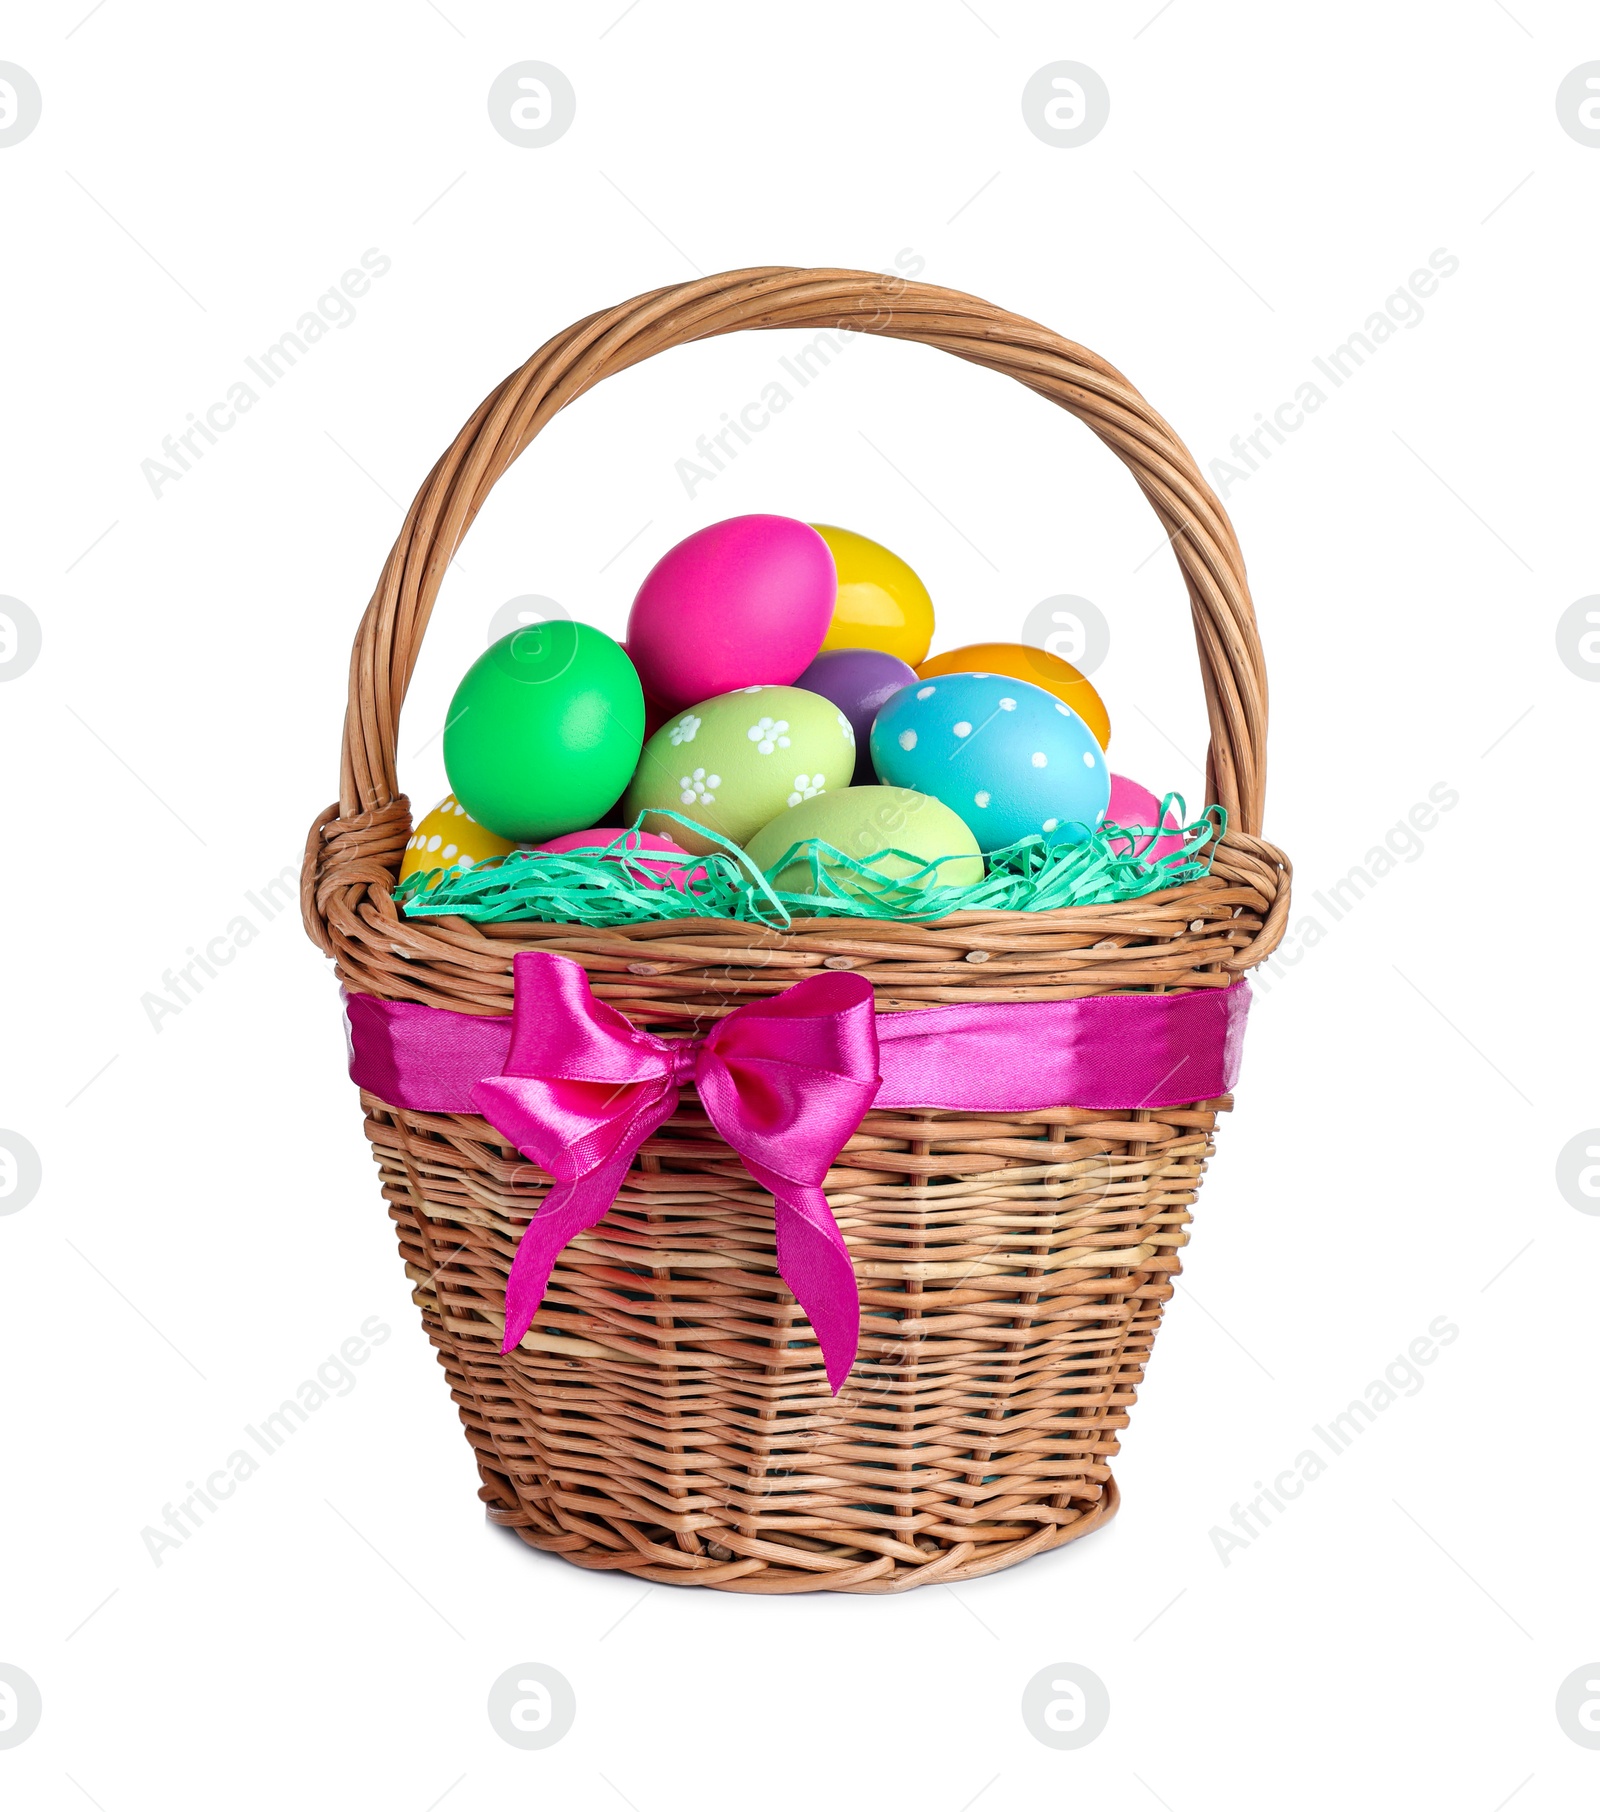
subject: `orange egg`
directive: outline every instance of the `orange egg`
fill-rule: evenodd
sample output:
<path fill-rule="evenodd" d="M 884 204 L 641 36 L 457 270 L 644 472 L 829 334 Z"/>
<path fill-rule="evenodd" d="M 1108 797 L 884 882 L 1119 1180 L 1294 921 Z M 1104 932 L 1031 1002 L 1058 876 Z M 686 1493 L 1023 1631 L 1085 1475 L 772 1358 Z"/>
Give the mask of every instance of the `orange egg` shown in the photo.
<path fill-rule="evenodd" d="M 400 872 L 401 881 L 418 872 L 454 868 L 463 869 L 512 852 L 518 845 L 487 830 L 468 815 L 452 794 L 447 796 L 420 822 L 405 849 Z"/>
<path fill-rule="evenodd" d="M 1110 721 L 1101 698 L 1088 679 L 1061 657 L 1029 644 L 995 642 L 975 644 L 934 655 L 915 667 L 919 678 L 931 678 L 954 673 L 991 673 L 1028 682 L 1054 694 L 1079 715 L 1104 750 L 1110 741 Z"/>

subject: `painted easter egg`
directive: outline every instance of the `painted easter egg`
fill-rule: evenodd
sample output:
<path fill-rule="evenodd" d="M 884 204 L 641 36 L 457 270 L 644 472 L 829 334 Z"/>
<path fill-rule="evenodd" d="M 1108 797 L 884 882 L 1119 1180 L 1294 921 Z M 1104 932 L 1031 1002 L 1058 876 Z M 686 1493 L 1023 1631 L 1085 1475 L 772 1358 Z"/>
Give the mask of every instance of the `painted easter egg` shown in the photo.
<path fill-rule="evenodd" d="M 629 615 L 626 641 L 647 692 L 673 710 L 753 684 L 790 684 L 816 655 L 833 612 L 836 580 L 832 556 L 820 533 L 803 522 L 776 515 L 747 515 L 712 524 L 679 542 L 658 561 L 642 583 Z"/>
<path fill-rule="evenodd" d="M 912 861 L 895 855 L 873 865 L 873 873 L 900 881 L 918 872 L 925 863 L 939 861 L 939 868 L 919 879 L 918 886 L 965 886 L 983 879 L 984 865 L 971 829 L 948 806 L 926 794 L 894 786 L 865 785 L 805 799 L 786 809 L 750 838 L 745 851 L 756 865 L 769 871 L 792 845 L 814 838 L 863 863 L 885 850 L 905 851 Z M 769 879 L 778 890 L 810 892 L 810 859 L 802 854 Z M 842 891 L 868 899 L 872 893 L 846 865 L 822 856 L 824 869 Z"/>
<path fill-rule="evenodd" d="M 415 873 L 454 867 L 462 869 L 509 854 L 517 845 L 480 825 L 451 794 L 446 796 L 417 826 L 403 853 L 399 877 L 402 881 Z"/>
<path fill-rule="evenodd" d="M 820 523 L 814 527 L 830 548 L 837 574 L 837 592 L 822 649 L 829 651 L 862 646 L 890 653 L 913 667 L 926 657 L 934 631 L 934 613 L 930 594 L 914 570 L 893 551 L 855 532 Z"/>
<path fill-rule="evenodd" d="M 855 765 L 854 735 L 848 719 L 833 703 L 815 693 L 788 686 L 754 686 L 702 701 L 671 719 L 645 746 L 621 813 L 630 823 L 641 812 L 671 811 L 739 845 L 790 804 L 847 785 Z M 646 827 L 671 836 L 693 853 L 706 853 L 720 846 L 668 818 L 651 818 Z"/>
<path fill-rule="evenodd" d="M 492 644 L 467 672 L 452 698 L 443 739 L 444 764 L 456 797 L 477 820 L 503 837 L 530 842 L 593 824 L 616 799 L 636 766 L 643 740 L 644 704 L 638 676 L 626 653 L 612 638 L 585 624 L 559 619 L 523 627 Z"/>
<path fill-rule="evenodd" d="M 1051 692 L 1007 676 L 959 673 L 906 686 L 881 709 L 871 732 L 873 766 L 887 783 L 926 792 L 942 800 L 968 824 L 984 852 L 1002 848 L 1027 835 L 1060 833 L 1060 840 L 1081 840 L 1084 833 L 1072 827 L 1099 825 L 1109 801 L 1109 773 L 1103 751 L 1082 718 Z"/>
<path fill-rule="evenodd" d="M 831 700 L 850 721 L 856 737 L 856 764 L 852 784 L 869 786 L 877 779 L 870 762 L 869 743 L 871 726 L 877 712 L 892 694 L 916 678 L 915 671 L 898 657 L 874 648 L 839 648 L 820 653 L 794 684 Z"/>
<path fill-rule="evenodd" d="M 671 838 L 643 831 L 632 831 L 619 826 L 575 832 L 543 842 L 536 847 L 538 852 L 558 854 L 582 850 L 604 850 L 624 839 L 621 847 L 629 853 L 664 852 L 677 856 L 688 853 Z M 689 883 L 706 879 L 706 868 L 640 859 L 628 863 L 631 872 L 647 871 L 639 878 L 646 887 L 671 886 L 680 892 L 689 891 Z M 607 860 L 620 860 L 619 854 L 614 852 Z"/>
<path fill-rule="evenodd" d="M 1085 721 L 1103 750 L 1109 746 L 1110 719 L 1098 692 L 1081 673 L 1062 658 L 1042 648 L 1016 643 L 979 643 L 931 656 L 916 667 L 919 678 L 934 678 L 957 672 L 987 672 L 1024 680 L 1056 695 Z"/>
<path fill-rule="evenodd" d="M 1182 827 L 1170 812 L 1160 820 L 1161 800 L 1142 785 L 1126 777 L 1113 773 L 1110 778 L 1110 795 L 1106 815 L 1109 821 L 1124 829 L 1136 827 L 1152 828 L 1161 823 L 1164 834 L 1153 840 L 1137 839 L 1135 851 L 1148 863 L 1157 862 L 1184 847 Z"/>

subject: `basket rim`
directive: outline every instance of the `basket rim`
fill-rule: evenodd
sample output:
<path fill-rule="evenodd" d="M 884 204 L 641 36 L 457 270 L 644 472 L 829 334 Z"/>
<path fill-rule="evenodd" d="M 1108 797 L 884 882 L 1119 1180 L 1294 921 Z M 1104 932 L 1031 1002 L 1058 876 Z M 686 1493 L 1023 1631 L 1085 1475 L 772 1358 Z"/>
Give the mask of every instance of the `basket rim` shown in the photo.
<path fill-rule="evenodd" d="M 309 935 L 334 962 L 347 990 L 489 1016 L 510 1013 L 512 960 L 520 949 L 554 949 L 583 963 L 606 992 L 620 977 L 655 976 L 660 962 L 694 995 L 773 991 L 819 968 L 861 968 L 889 999 L 879 1010 L 942 1003 L 953 998 L 1062 998 L 1092 993 L 1222 987 L 1266 958 L 1286 931 L 1292 876 L 1289 860 L 1274 846 L 1231 830 L 1219 841 L 1210 875 L 1136 899 L 1038 912 L 1008 908 L 950 915 L 941 921 L 797 919 L 787 930 L 726 918 L 662 920 L 605 928 L 527 920 L 480 924 L 453 917 L 402 919 L 392 896 L 392 867 L 412 829 L 404 798 L 353 826 L 331 805 L 312 826 L 302 880 L 302 909 Z M 872 966 L 902 961 L 906 969 L 931 961 L 947 970 L 936 998 L 903 998 Z M 1024 964 L 1010 991 L 991 993 L 1014 959 Z M 671 1014 L 694 1018 L 733 1010 L 727 1004 Z M 613 1003 L 631 1013 L 635 1003 L 618 995 Z M 653 980 L 631 993 L 660 993 Z"/>

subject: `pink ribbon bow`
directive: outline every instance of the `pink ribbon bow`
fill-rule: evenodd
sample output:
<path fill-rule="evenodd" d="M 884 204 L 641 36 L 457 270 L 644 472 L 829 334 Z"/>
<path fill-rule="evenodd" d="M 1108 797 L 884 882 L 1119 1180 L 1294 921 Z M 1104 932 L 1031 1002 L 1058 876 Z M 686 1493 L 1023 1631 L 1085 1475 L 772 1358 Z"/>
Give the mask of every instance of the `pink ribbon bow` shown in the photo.
<path fill-rule="evenodd" d="M 849 972 L 812 976 L 776 996 L 741 1006 L 704 1037 L 666 1040 L 636 1028 L 619 1012 L 593 997 L 582 965 L 549 952 L 520 952 L 514 957 L 514 1003 L 509 1052 L 502 1073 L 473 1084 L 473 1107 L 555 1180 L 519 1244 L 507 1283 L 503 1352 L 516 1347 L 538 1311 L 556 1258 L 568 1241 L 604 1218 L 639 1147 L 676 1111 L 681 1083 L 693 1082 L 712 1125 L 774 1201 L 778 1270 L 813 1325 L 835 1393 L 852 1368 L 859 1338 L 860 1300 L 848 1253 L 820 1185 L 881 1086 L 872 987 Z"/>

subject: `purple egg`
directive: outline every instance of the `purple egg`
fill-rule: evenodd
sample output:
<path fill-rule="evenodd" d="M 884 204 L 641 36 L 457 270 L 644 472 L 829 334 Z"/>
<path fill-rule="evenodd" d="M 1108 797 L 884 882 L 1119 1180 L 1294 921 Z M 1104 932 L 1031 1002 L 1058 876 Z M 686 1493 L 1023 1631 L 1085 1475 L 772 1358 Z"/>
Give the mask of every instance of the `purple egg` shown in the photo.
<path fill-rule="evenodd" d="M 912 667 L 880 649 L 846 648 L 820 653 L 793 683 L 832 701 L 849 721 L 855 734 L 856 762 L 852 785 L 875 785 L 877 778 L 871 762 L 869 748 L 871 726 L 877 713 L 890 696 L 918 678 Z"/>

